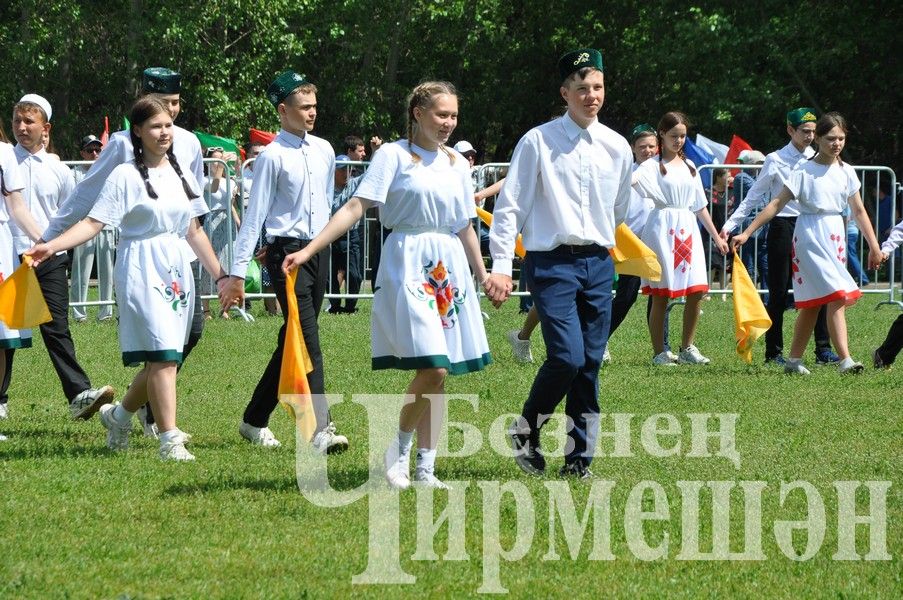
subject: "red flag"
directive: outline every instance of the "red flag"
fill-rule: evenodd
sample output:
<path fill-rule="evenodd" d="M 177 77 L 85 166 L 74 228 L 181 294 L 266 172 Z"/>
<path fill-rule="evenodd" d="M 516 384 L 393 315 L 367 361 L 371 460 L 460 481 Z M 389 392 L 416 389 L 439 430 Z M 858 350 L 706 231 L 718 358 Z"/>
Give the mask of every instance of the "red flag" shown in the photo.
<path fill-rule="evenodd" d="M 101 136 L 100 140 L 103 146 L 107 145 L 109 138 L 109 120 L 106 115 L 104 118 L 104 130 Z"/>
<path fill-rule="evenodd" d="M 249 131 L 249 140 L 251 143 L 258 144 L 267 145 L 275 139 L 276 135 L 277 134 L 273 133 L 251 128 Z"/>
<path fill-rule="evenodd" d="M 744 150 L 752 150 L 752 147 L 744 140 L 737 135 L 733 135 L 725 160 L 725 164 L 737 164 L 740 153 Z M 731 175 L 736 176 L 740 169 L 732 169 Z"/>

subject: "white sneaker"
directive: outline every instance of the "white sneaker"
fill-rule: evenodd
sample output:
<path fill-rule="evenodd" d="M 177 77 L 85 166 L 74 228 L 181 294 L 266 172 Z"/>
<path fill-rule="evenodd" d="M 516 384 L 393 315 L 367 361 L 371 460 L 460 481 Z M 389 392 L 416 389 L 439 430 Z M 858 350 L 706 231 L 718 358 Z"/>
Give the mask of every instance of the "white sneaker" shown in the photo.
<path fill-rule="evenodd" d="M 664 351 L 655 356 L 652 360 L 653 365 L 660 366 L 677 366 L 677 362 L 676 357 L 672 358 L 673 355 L 670 352 Z"/>
<path fill-rule="evenodd" d="M 401 456 L 400 453 L 397 440 L 393 440 L 384 455 L 384 462 L 386 469 L 386 477 L 389 487 L 393 489 L 400 490 L 408 489 L 411 485 L 409 472 L 410 468 L 410 457 L 408 452 Z"/>
<path fill-rule="evenodd" d="M 698 349 L 692 344 L 681 350 L 678 356 L 678 364 L 701 364 L 705 365 L 710 363 L 710 359 L 702 355 Z"/>
<path fill-rule="evenodd" d="M 432 471 L 422 468 L 416 468 L 413 484 L 415 487 L 419 487 L 449 490 L 449 486 L 437 478 Z"/>
<path fill-rule="evenodd" d="M 515 329 L 508 332 L 507 337 L 508 342 L 511 344 L 515 360 L 522 363 L 532 363 L 533 359 L 531 349 L 531 344 L 530 340 L 521 340 L 519 337 L 520 330 Z"/>
<path fill-rule="evenodd" d="M 840 374 L 859 374 L 863 372 L 864 368 L 863 364 L 855 361 L 850 356 L 845 359 L 838 362 L 838 370 Z"/>
<path fill-rule="evenodd" d="M 0 420 L 9 418 L 8 417 L 8 408 L 7 403 L 0 403 Z"/>
<path fill-rule="evenodd" d="M 132 427 L 131 422 L 124 426 L 120 425 L 115 419 L 113 415 L 115 408 L 119 403 L 114 404 L 105 404 L 100 407 L 99 412 L 99 418 L 104 427 L 107 429 L 107 447 L 115 451 L 123 451 L 128 448 L 129 440 L 129 436 Z"/>
<path fill-rule="evenodd" d="M 0 434 L 0 441 L 4 441 L 8 440 L 7 436 Z"/>
<path fill-rule="evenodd" d="M 137 412 L 138 419 L 142 426 L 144 437 L 158 439 L 158 429 L 155 423 L 148 422 L 148 405 L 146 404 L 139 408 Z"/>
<path fill-rule="evenodd" d="M 784 369 L 785 374 L 810 375 L 810 371 L 804 366 L 801 358 L 799 359 L 788 358 L 785 362 Z"/>
<path fill-rule="evenodd" d="M 672 360 L 673 362 L 677 362 L 679 357 L 678 356 L 678 355 L 672 352 L 669 349 L 664 351 L 668 358 Z"/>
<path fill-rule="evenodd" d="M 184 444 L 190 441 L 191 436 L 179 430 L 176 437 L 168 442 L 161 442 L 159 449 L 159 455 L 162 461 L 194 461 L 196 457 L 186 449 Z"/>
<path fill-rule="evenodd" d="M 259 428 L 251 425 L 243 421 L 239 427 L 239 434 L 254 445 L 270 448 L 280 447 L 281 443 L 275 437 L 271 430 L 267 427 Z"/>
<path fill-rule="evenodd" d="M 326 454 L 341 453 L 347 450 L 349 442 L 346 436 L 336 434 L 336 428 L 333 422 L 330 422 L 326 428 L 315 434 L 312 443 L 314 450 L 321 454 Z"/>
<path fill-rule="evenodd" d="M 101 406 L 109 404 L 112 402 L 114 395 L 114 389 L 110 386 L 104 386 L 100 388 L 84 390 L 80 393 L 69 403 L 70 413 L 73 420 L 87 420 L 97 412 Z"/>
<path fill-rule="evenodd" d="M 608 347 L 608 345 L 607 344 L 603 354 L 602 361 L 603 364 L 610 364 L 612 360 L 611 357 Z"/>

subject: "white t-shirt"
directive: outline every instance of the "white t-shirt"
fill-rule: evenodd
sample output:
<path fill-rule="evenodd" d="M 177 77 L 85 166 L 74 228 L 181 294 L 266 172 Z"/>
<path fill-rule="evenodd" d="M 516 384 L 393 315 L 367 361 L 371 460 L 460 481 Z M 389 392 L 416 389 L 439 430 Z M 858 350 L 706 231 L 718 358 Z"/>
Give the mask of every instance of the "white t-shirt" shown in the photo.
<path fill-rule="evenodd" d="M 476 217 L 476 208 L 472 198 L 474 194 L 468 161 L 451 148 L 446 148 L 455 159 L 453 165 L 444 151 L 429 151 L 416 145 L 410 147 L 422 160 L 414 162 L 407 140 L 399 140 L 393 143 L 382 146 L 373 159 L 354 195 L 374 202 L 379 205 L 381 223 L 387 228 L 446 229 L 456 233 L 469 225 L 469 220 Z"/>
<path fill-rule="evenodd" d="M 697 170 L 695 177 L 685 165 L 671 165 L 667 167 L 667 174 L 663 175 L 660 169 L 660 157 L 652 157 L 644 162 L 636 171 L 634 175 L 634 187 L 641 196 L 651 199 L 657 209 L 668 208 L 688 209 L 694 213 L 709 205 Z M 695 166 L 690 160 L 688 164 Z"/>
<path fill-rule="evenodd" d="M 840 214 L 848 204 L 848 199 L 859 191 L 861 184 L 854 170 L 850 165 L 834 163 L 826 166 L 810 160 L 798 164 L 791 173 L 785 185 L 799 203 L 802 214 Z"/>

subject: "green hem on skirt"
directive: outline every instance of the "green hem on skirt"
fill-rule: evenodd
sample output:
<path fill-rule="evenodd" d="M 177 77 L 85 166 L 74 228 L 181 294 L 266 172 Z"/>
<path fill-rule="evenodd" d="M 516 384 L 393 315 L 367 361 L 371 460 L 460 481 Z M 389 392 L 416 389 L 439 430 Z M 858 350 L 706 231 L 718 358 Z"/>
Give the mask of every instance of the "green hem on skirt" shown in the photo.
<path fill-rule="evenodd" d="M 480 357 L 455 363 L 451 363 L 447 355 L 437 355 L 401 358 L 393 356 L 372 357 L 372 370 L 390 369 L 411 370 L 430 368 L 446 368 L 451 375 L 459 375 L 481 370 L 493 362 L 490 353 L 485 353 Z"/>
<path fill-rule="evenodd" d="M 123 365 L 127 367 L 138 366 L 145 362 L 171 362 L 182 363 L 183 355 L 182 351 L 170 350 L 160 350 L 156 351 L 138 351 L 122 352 Z"/>
<path fill-rule="evenodd" d="M 0 349 L 19 349 L 32 347 L 32 338 L 10 338 L 8 339 L 0 339 Z"/>

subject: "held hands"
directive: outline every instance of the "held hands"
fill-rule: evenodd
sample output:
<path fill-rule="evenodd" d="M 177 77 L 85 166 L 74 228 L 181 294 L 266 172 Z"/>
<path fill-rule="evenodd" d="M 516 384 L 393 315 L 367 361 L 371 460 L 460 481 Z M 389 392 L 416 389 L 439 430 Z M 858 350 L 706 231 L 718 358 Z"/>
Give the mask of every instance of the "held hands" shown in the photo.
<path fill-rule="evenodd" d="M 879 250 L 870 249 L 868 256 L 868 269 L 871 270 L 878 269 L 882 264 L 885 261 L 889 258 L 889 254 L 884 253 Z"/>
<path fill-rule="evenodd" d="M 719 233 L 719 237 L 726 242 L 729 240 L 730 234 L 728 231 L 723 229 Z"/>
<path fill-rule="evenodd" d="M 30 257 L 33 262 L 32 266 L 36 268 L 38 266 L 44 261 L 55 256 L 55 251 L 51 246 L 51 242 L 42 242 L 35 245 L 31 248 L 25 251 L 23 254 Z"/>
<path fill-rule="evenodd" d="M 721 255 L 726 255 L 730 249 L 727 242 L 723 239 L 719 236 L 713 239 L 716 246 Z"/>
<path fill-rule="evenodd" d="M 513 288 L 511 276 L 498 273 L 492 273 L 484 280 L 482 284 L 484 291 L 492 303 L 494 307 L 498 308 L 509 298 Z"/>
<path fill-rule="evenodd" d="M 222 279 L 217 283 L 219 299 L 223 312 L 227 311 L 234 306 L 242 306 L 244 302 L 244 281 L 241 277 L 231 276 L 226 279 Z"/>

